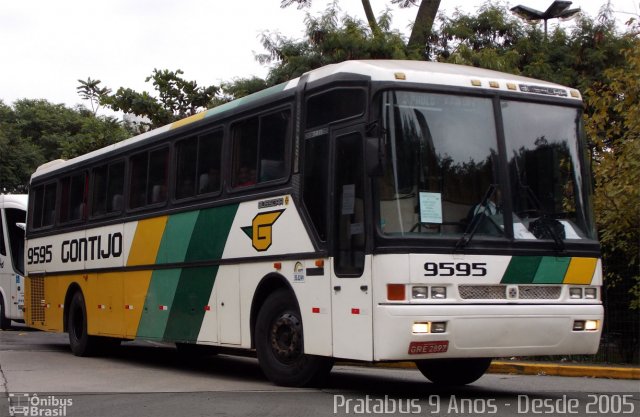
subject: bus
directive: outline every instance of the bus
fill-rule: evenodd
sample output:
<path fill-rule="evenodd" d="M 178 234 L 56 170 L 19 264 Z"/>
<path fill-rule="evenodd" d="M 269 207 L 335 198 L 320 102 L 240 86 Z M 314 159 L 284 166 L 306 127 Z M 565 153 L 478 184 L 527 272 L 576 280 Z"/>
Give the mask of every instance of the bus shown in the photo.
<path fill-rule="evenodd" d="M 292 386 L 319 384 L 326 378 L 335 359 L 369 362 L 414 361 L 421 372 L 435 384 L 469 384 L 484 375 L 493 357 L 596 353 L 603 321 L 601 262 L 592 209 L 592 189 L 582 116 L 583 105 L 579 91 L 542 81 L 471 67 L 419 61 L 365 60 L 333 64 L 308 72 L 300 77 L 68 161 L 53 161 L 39 168 L 31 177 L 27 232 L 27 323 L 41 330 L 67 332 L 73 354 L 83 356 L 107 351 L 122 341 L 136 339 L 171 342 L 187 352 L 209 346 L 211 352 L 254 353 L 265 376 L 276 384 Z"/>
<path fill-rule="evenodd" d="M 24 254 L 26 214 L 28 195 L 8 195 L 0 194 L 0 330 L 10 329 L 12 321 L 23 322 L 24 294 Z"/>

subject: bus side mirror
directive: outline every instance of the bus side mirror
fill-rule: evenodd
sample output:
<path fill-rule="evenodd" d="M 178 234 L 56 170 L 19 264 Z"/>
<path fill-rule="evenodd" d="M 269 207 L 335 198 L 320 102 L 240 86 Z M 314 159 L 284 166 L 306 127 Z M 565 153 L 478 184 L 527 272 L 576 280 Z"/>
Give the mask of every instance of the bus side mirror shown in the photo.
<path fill-rule="evenodd" d="M 382 150 L 382 142 L 381 138 L 375 137 L 367 137 L 365 145 L 365 155 L 367 171 L 367 174 L 372 177 L 378 177 L 383 175 L 384 161 Z"/>

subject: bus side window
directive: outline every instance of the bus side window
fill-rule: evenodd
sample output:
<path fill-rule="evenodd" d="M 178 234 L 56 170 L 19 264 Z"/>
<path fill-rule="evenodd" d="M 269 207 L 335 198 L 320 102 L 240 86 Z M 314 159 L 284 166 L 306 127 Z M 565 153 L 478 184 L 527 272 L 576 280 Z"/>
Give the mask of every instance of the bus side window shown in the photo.
<path fill-rule="evenodd" d="M 169 157 L 168 147 L 150 152 L 149 159 L 149 167 L 147 191 L 147 204 L 155 204 L 164 202 L 167 200 L 168 168 L 168 155 Z"/>
<path fill-rule="evenodd" d="M 223 137 L 223 130 L 218 130 L 213 132 L 199 136 L 198 140 L 197 185 L 198 183 L 197 194 L 203 194 L 215 192 L 219 192 L 221 188 L 221 161 Z"/>
<path fill-rule="evenodd" d="M 61 185 L 62 189 L 61 193 L 60 214 L 59 222 L 63 223 L 80 220 L 84 218 L 84 213 L 86 205 L 86 174 L 84 172 L 66 177 L 61 180 Z"/>
<path fill-rule="evenodd" d="M 259 160 L 259 181 L 262 182 L 279 179 L 285 177 L 285 162 L 286 142 L 288 137 L 290 113 L 288 110 L 270 114 L 261 118 L 260 129 Z"/>
<path fill-rule="evenodd" d="M 6 248 L 4 238 L 4 226 L 3 213 L 1 209 L 0 211 L 0 255 L 6 256 Z"/>
<path fill-rule="evenodd" d="M 13 266 L 16 271 L 24 275 L 24 249 L 25 237 L 24 230 L 18 226 L 18 223 L 25 223 L 26 214 L 24 210 L 8 208 L 5 211 L 9 246 L 11 250 L 11 254 Z"/>
<path fill-rule="evenodd" d="M 259 120 L 257 116 L 235 124 L 232 128 L 232 134 L 234 145 L 233 170 L 232 183 L 233 187 L 244 187 L 254 185 L 257 179 L 257 173 L 256 169 L 257 165 L 258 139 Z"/>
<path fill-rule="evenodd" d="M 55 217 L 56 198 L 57 190 L 57 183 L 53 182 L 52 183 L 46 184 L 44 188 L 44 196 L 42 204 L 42 216 L 41 225 L 42 227 L 49 226 L 53 225 Z"/>
<path fill-rule="evenodd" d="M 198 142 L 196 137 L 190 137 L 176 143 L 176 182 L 175 199 L 182 199 L 194 196 L 195 192 L 196 161 L 198 152 Z"/>
<path fill-rule="evenodd" d="M 247 119 L 232 126 L 233 150 L 233 168 L 232 187 L 244 187 L 264 182 L 280 179 L 284 177 L 286 173 L 285 158 L 286 144 L 290 134 L 290 110 L 282 110 L 259 117 L 254 117 Z"/>

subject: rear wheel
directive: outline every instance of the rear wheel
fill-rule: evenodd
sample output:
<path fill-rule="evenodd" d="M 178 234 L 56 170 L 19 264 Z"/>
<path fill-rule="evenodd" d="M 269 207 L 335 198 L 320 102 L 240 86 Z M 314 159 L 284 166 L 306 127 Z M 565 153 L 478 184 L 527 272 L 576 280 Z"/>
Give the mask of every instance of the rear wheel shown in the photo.
<path fill-rule="evenodd" d="M 265 375 L 274 383 L 280 385 L 297 387 L 321 384 L 327 377 L 333 364 L 332 358 L 304 354 L 303 326 L 299 309 L 292 293 L 285 290 L 279 290 L 270 295 L 260 309 L 256 322 L 255 333 L 255 343 L 260 366 Z"/>
<path fill-rule="evenodd" d="M 87 329 L 87 321 L 86 306 L 84 297 L 81 291 L 76 291 L 73 296 L 69 305 L 68 330 L 69 340 L 71 349 L 74 355 L 79 356 L 92 356 L 98 354 L 106 353 L 111 349 L 117 348 L 120 344 L 120 339 L 94 336 L 89 335 Z"/>
<path fill-rule="evenodd" d="M 0 294 L 0 329 L 2 330 L 6 330 L 10 328 L 11 326 L 11 321 L 10 319 L 6 317 L 7 312 L 4 303 L 2 296 Z"/>
<path fill-rule="evenodd" d="M 465 385 L 474 382 L 484 375 L 491 363 L 491 358 L 460 358 L 456 359 L 444 359 L 416 361 L 416 365 L 424 376 L 434 383 L 448 386 Z"/>

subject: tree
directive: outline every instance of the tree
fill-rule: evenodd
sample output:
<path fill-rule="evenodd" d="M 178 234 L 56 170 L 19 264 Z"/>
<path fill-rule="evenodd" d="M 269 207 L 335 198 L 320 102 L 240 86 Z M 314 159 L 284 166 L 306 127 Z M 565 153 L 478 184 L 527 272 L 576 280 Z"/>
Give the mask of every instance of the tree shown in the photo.
<path fill-rule="evenodd" d="M 110 89 L 106 88 L 100 88 L 99 85 L 102 82 L 99 80 L 93 80 L 89 77 L 86 81 L 78 80 L 80 84 L 77 88 L 78 93 L 82 99 L 89 101 L 94 115 L 96 115 L 99 109 L 100 105 L 100 101 L 105 99 L 111 91 Z"/>
<path fill-rule="evenodd" d="M 397 4 L 401 8 L 405 8 L 418 6 L 418 9 L 415 20 L 412 26 L 412 30 L 407 44 L 408 50 L 412 51 L 412 56 L 419 57 L 425 57 L 427 45 L 431 37 L 433 25 L 437 15 L 441 0 L 391 0 L 391 4 Z M 374 37 L 381 35 L 383 31 L 376 18 L 369 0 L 362 0 L 362 5 L 370 30 Z M 287 7 L 293 4 L 297 4 L 299 8 L 307 7 L 311 5 L 311 0 L 281 0 L 281 7 Z"/>
<path fill-rule="evenodd" d="M 379 34 L 374 35 L 370 27 L 361 21 L 348 16 L 340 17 L 336 4 L 332 3 L 319 17 L 313 17 L 308 14 L 305 20 L 306 28 L 305 39 L 299 40 L 287 39 L 276 34 L 264 33 L 262 40 L 267 53 L 257 56 L 259 62 L 276 64 L 270 69 L 267 79 L 267 84 L 272 85 L 290 80 L 310 70 L 329 64 L 352 59 L 408 59 L 408 51 L 401 34 L 390 30 L 391 17 L 387 12 L 378 19 Z"/>
<path fill-rule="evenodd" d="M 93 112 L 83 107 L 72 109 L 60 104 L 52 104 L 45 100 L 31 100 L 24 99 L 15 102 L 11 108 L 0 101 L 0 191 L 25 192 L 30 176 L 41 163 L 60 158 L 68 159 L 112 144 L 131 135 L 116 119 L 108 117 L 96 117 Z"/>
<path fill-rule="evenodd" d="M 628 65 L 605 69 L 605 79 L 596 83 L 585 92 L 587 104 L 593 109 L 592 116 L 585 121 L 589 135 L 595 143 L 594 166 L 596 183 L 595 206 L 600 239 L 603 249 L 606 277 L 610 285 L 620 285 L 631 293 L 630 304 L 631 309 L 640 309 L 640 213 L 638 207 L 640 200 L 640 105 L 640 81 L 637 76 L 640 72 L 640 39 L 632 36 L 632 46 L 622 51 Z"/>
<path fill-rule="evenodd" d="M 205 87 L 199 87 L 196 81 L 188 81 L 181 77 L 183 71 L 179 69 L 174 71 L 154 69 L 151 76 L 145 78 L 146 83 L 151 81 L 157 93 L 157 97 L 145 91 L 138 92 L 129 88 L 121 87 L 113 94 L 108 93 L 112 90 L 105 88 L 101 88 L 99 80 L 91 82 L 91 77 L 87 82 L 81 81 L 77 88 L 82 98 L 93 100 L 97 97 L 99 104 L 107 107 L 115 111 L 122 111 L 142 118 L 142 130 L 159 127 L 180 119 L 190 116 L 210 107 L 216 103 L 216 96 L 221 88 L 213 85 Z"/>

